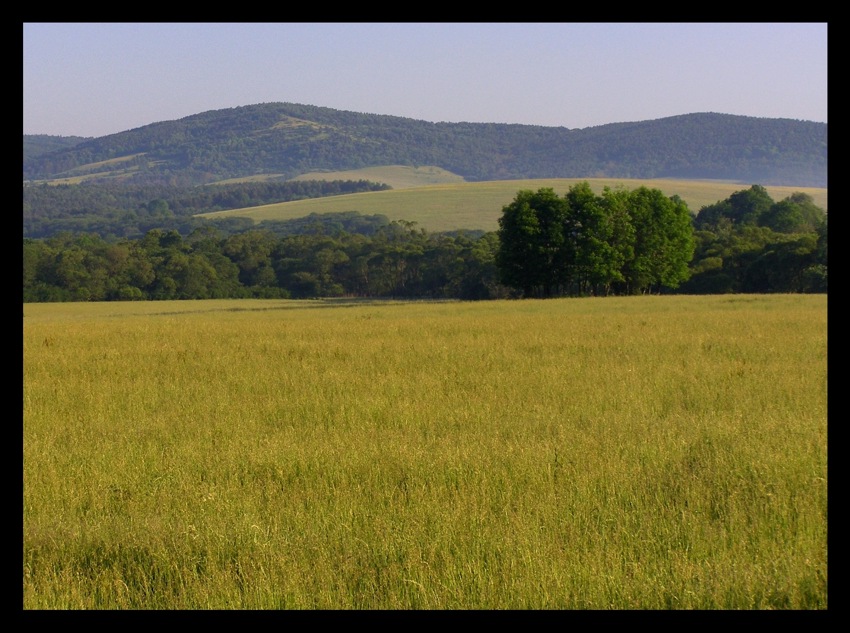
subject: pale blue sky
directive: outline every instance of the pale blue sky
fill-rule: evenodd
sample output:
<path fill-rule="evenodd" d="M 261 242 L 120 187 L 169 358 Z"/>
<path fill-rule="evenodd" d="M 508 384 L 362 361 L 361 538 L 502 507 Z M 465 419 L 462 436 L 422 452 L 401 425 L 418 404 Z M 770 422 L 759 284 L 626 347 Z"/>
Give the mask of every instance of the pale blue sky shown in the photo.
<path fill-rule="evenodd" d="M 23 23 L 23 134 L 101 136 L 211 110 L 269 102 L 289 102 L 432 121 L 513 123 L 576 128 L 702 112 L 827 122 L 827 23 Z"/>

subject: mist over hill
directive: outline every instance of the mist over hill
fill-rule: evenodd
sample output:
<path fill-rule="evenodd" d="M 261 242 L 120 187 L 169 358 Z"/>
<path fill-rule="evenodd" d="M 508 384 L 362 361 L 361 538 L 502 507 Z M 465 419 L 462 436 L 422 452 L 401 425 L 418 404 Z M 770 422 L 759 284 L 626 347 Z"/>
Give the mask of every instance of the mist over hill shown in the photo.
<path fill-rule="evenodd" d="M 76 178 L 92 183 L 104 182 L 140 185 L 194 185 L 255 176 L 291 179 L 308 172 L 349 170 L 384 165 L 437 166 L 473 181 L 543 178 L 667 178 L 728 180 L 748 184 L 827 187 L 827 124 L 787 119 L 771 119 L 712 113 L 697 113 L 631 123 L 616 123 L 580 129 L 512 124 L 430 122 L 394 116 L 366 114 L 291 103 L 267 103 L 205 112 L 172 121 L 159 122 L 104 137 L 85 139 L 24 134 L 24 182 Z"/>

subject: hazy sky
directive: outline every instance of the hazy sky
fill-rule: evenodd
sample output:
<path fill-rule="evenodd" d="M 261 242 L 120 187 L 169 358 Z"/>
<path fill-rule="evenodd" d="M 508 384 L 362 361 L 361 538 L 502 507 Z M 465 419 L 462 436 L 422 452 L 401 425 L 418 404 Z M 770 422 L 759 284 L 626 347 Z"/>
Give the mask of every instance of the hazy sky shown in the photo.
<path fill-rule="evenodd" d="M 827 122 L 827 23 L 23 23 L 23 134 L 101 136 L 211 110 L 271 102 L 289 102 L 432 121 L 513 123 L 576 128 L 702 112 Z"/>

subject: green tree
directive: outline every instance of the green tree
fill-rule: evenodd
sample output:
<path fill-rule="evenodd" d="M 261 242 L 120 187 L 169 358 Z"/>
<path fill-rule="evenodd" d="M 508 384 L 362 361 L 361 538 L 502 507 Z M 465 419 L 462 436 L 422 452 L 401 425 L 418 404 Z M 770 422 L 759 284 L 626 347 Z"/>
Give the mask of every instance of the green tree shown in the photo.
<path fill-rule="evenodd" d="M 730 217 L 736 225 L 758 225 L 763 214 L 765 213 L 773 206 L 774 202 L 764 187 L 760 185 L 753 185 L 748 189 L 733 193 L 728 199 L 730 206 Z"/>
<path fill-rule="evenodd" d="M 239 279 L 241 283 L 248 287 L 256 286 L 261 287 L 277 286 L 277 276 L 273 267 L 271 254 L 277 246 L 278 240 L 271 231 L 259 230 L 253 230 L 229 237 L 224 243 L 223 252 L 239 267 Z"/>
<path fill-rule="evenodd" d="M 760 225 L 765 226 L 776 232 L 785 233 L 790 233 L 799 232 L 803 226 L 803 216 L 800 207 L 796 204 L 787 199 L 776 203 L 767 211 L 761 217 Z"/>
<path fill-rule="evenodd" d="M 689 275 L 689 265 L 694 255 L 696 245 L 691 214 L 685 202 L 676 197 L 666 197 L 660 190 L 640 187 L 631 192 L 628 203 L 630 216 L 635 232 L 634 255 L 631 261 L 626 263 L 624 273 L 626 288 L 628 293 L 647 292 L 664 288 L 676 289 Z"/>
<path fill-rule="evenodd" d="M 814 204 L 810 195 L 802 193 L 796 193 L 772 205 L 760 218 L 759 224 L 781 233 L 803 233 L 814 232 L 824 220 L 825 212 Z"/>
<path fill-rule="evenodd" d="M 25 295 L 28 288 L 34 286 L 38 281 L 43 263 L 50 255 L 48 245 L 43 241 L 25 238 L 23 242 L 23 284 Z"/>
<path fill-rule="evenodd" d="M 825 210 L 815 204 L 813 198 L 808 194 L 800 192 L 795 192 L 786 199 L 799 206 L 803 219 L 804 224 L 809 230 L 816 231 L 821 227 L 826 220 L 827 215 Z"/>
<path fill-rule="evenodd" d="M 565 276 L 568 284 L 580 295 L 595 294 L 597 288 L 609 288 L 613 282 L 622 280 L 621 268 L 624 262 L 619 246 L 614 239 L 618 228 L 615 220 L 622 219 L 614 213 L 619 207 L 610 204 L 606 198 L 595 195 L 587 181 L 572 186 L 565 196 L 568 206 L 568 210 L 564 218 L 564 267 L 567 271 Z"/>
<path fill-rule="evenodd" d="M 825 216 L 822 222 L 816 227 L 815 234 L 817 239 L 816 246 L 812 255 L 812 261 L 804 270 L 802 276 L 802 292 L 813 293 L 828 293 L 828 279 L 827 242 L 828 234 L 827 219 Z"/>
<path fill-rule="evenodd" d="M 633 260 L 635 255 L 636 230 L 631 218 L 630 201 L 631 193 L 625 188 L 614 189 L 607 187 L 603 190 L 603 199 L 606 207 L 607 221 L 610 225 L 610 232 L 608 242 L 610 260 L 608 266 L 608 272 L 603 288 L 606 295 L 618 286 L 623 286 L 625 279 L 625 271 L 627 264 Z"/>
<path fill-rule="evenodd" d="M 690 279 L 681 286 L 683 292 L 698 293 L 766 292 L 827 292 L 826 229 L 826 212 L 813 203 L 811 196 L 798 192 L 768 207 L 768 197 L 761 187 L 753 187 L 749 190 L 735 193 L 728 199 L 701 209 L 695 220 L 697 244 Z M 739 209 L 763 209 L 743 215 L 750 218 L 757 217 L 757 222 L 736 223 L 732 210 L 733 200 Z"/>
<path fill-rule="evenodd" d="M 507 286 L 521 290 L 526 298 L 539 294 L 549 297 L 552 291 L 566 281 L 565 267 L 569 257 L 564 251 L 565 220 L 568 213 L 568 203 L 550 188 L 541 188 L 536 193 L 529 190 L 519 191 L 513 202 L 503 208 L 498 230 L 499 248 L 496 254 L 496 262 L 500 272 L 500 281 Z"/>
<path fill-rule="evenodd" d="M 746 259 L 747 264 L 742 271 L 741 291 L 754 293 L 775 292 L 802 292 L 806 290 L 806 271 L 815 263 L 818 239 L 816 233 L 801 233 L 790 235 L 775 232 L 766 245 L 757 251 L 753 251 Z"/>
<path fill-rule="evenodd" d="M 162 199 L 155 199 L 147 203 L 144 207 L 145 211 L 149 214 L 150 217 L 161 219 L 166 219 L 173 218 L 174 215 L 167 201 Z"/>
<path fill-rule="evenodd" d="M 747 189 L 736 192 L 731 195 L 727 199 L 702 208 L 697 215 L 694 221 L 695 228 L 710 230 L 725 218 L 738 228 L 748 225 L 759 225 L 762 220 L 762 216 L 768 212 L 774 203 L 764 187 L 759 185 L 754 185 Z"/>

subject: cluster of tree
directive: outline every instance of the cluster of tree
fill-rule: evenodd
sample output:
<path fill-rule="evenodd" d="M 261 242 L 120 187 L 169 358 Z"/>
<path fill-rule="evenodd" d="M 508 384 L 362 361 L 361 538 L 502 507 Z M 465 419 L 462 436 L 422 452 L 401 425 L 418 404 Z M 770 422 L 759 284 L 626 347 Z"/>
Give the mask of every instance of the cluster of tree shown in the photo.
<path fill-rule="evenodd" d="M 345 170 L 380 165 L 438 165 L 471 181 L 482 180 L 596 176 L 631 178 L 661 178 L 665 177 L 739 179 L 770 184 L 827 187 L 827 124 L 783 119 L 768 119 L 709 113 L 690 114 L 651 121 L 611 124 L 582 129 L 509 124 L 429 122 L 400 117 L 367 114 L 289 103 L 268 103 L 202 113 L 174 121 L 161 122 L 45 152 L 28 150 L 25 136 L 24 180 L 38 180 L 88 173 L 140 183 L 199 184 L 259 174 L 279 174 L 288 179 L 313 170 Z"/>
<path fill-rule="evenodd" d="M 270 181 L 237 183 L 205 186 L 131 185 L 113 182 L 58 185 L 23 185 L 23 237 L 45 238 L 63 232 L 97 233 L 104 236 L 140 237 L 153 228 L 176 230 L 185 235 L 205 223 L 190 217 L 195 214 L 305 199 L 389 189 L 388 185 L 364 180 L 352 181 L 312 181 Z"/>
<path fill-rule="evenodd" d="M 23 239 L 23 298 L 24 302 L 236 298 L 259 297 L 301 298 L 338 296 L 482 299 L 579 294 L 654 292 L 698 294 L 749 292 L 827 292 L 827 215 L 802 193 L 774 203 L 761 186 L 755 185 L 692 216 L 682 201 L 653 189 L 607 190 L 597 196 L 582 182 L 561 198 L 550 190 L 522 191 L 503 210 L 499 231 L 431 234 L 409 222 L 387 222 L 383 216 L 358 218 L 358 213 L 321 215 L 273 230 L 252 227 L 250 220 L 233 218 L 227 234 L 212 225 L 197 226 L 188 234 L 156 227 L 139 239 L 119 238 L 105 239 L 95 234 L 63 234 L 45 239 Z"/>
<path fill-rule="evenodd" d="M 631 294 L 675 288 L 688 277 L 688 267 L 695 250 L 692 217 L 686 203 L 677 197 L 665 197 L 660 190 L 643 187 L 633 190 L 605 188 L 603 195 L 596 195 L 586 181 L 572 186 L 562 198 L 550 188 L 520 191 L 513 202 L 505 207 L 499 221 L 497 263 L 503 284 L 522 291 L 524 297 L 563 295 Z"/>
<path fill-rule="evenodd" d="M 499 223 L 499 248 L 495 257 L 501 282 L 527 296 L 622 294 L 675 291 L 695 294 L 751 292 L 827 292 L 827 216 L 806 193 L 797 193 L 775 203 L 762 185 L 756 185 L 731 195 L 728 199 L 703 208 L 695 218 L 679 196 L 665 197 L 660 190 L 641 187 L 631 191 L 606 188 L 601 195 L 595 195 L 586 182 L 575 185 L 561 198 L 551 189 L 519 192 L 515 200 L 504 208 Z"/>
<path fill-rule="evenodd" d="M 827 292 L 827 263 L 828 220 L 826 212 L 815 204 L 810 196 L 804 193 L 796 193 L 775 203 L 762 186 L 754 185 L 748 189 L 737 192 L 725 200 L 702 208 L 694 220 L 697 247 L 690 268 L 690 278 L 679 287 L 681 292 L 697 294 L 784 292 Z"/>

